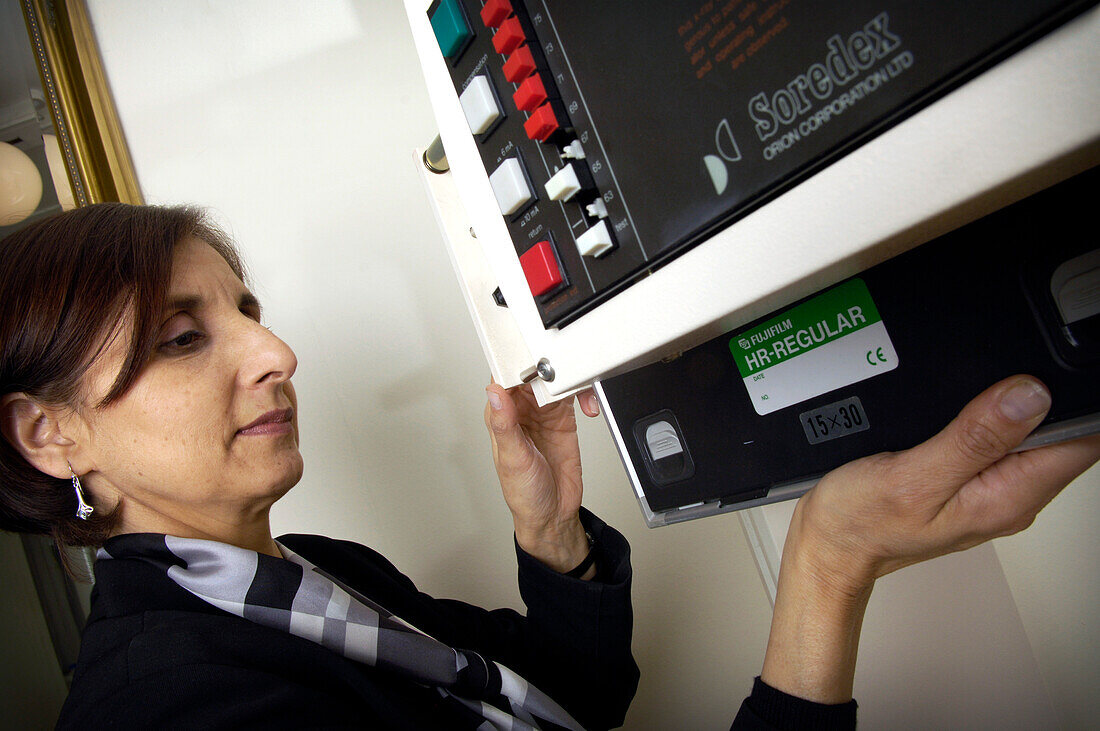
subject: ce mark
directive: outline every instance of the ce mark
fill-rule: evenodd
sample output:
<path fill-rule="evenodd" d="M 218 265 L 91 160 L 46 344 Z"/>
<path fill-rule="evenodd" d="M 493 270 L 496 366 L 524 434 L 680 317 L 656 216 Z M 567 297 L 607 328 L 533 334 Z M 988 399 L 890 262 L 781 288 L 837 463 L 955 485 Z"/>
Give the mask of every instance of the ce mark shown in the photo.
<path fill-rule="evenodd" d="M 883 351 L 881 347 L 874 350 L 868 350 L 865 357 L 870 366 L 876 366 L 880 363 L 886 363 L 887 359 Z M 872 359 L 873 356 L 877 361 Z"/>

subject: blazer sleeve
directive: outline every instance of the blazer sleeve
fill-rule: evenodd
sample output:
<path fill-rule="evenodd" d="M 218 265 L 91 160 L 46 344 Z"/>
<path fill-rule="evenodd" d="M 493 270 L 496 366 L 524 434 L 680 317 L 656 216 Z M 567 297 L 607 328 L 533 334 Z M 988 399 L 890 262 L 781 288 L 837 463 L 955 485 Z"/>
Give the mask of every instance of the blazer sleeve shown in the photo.
<path fill-rule="evenodd" d="M 731 731 L 798 731 L 802 729 L 812 729 L 816 731 L 855 731 L 857 704 L 854 699 L 842 704 L 821 704 L 793 696 L 773 688 L 756 677 L 750 697 L 745 699 L 731 727 Z"/>
<path fill-rule="evenodd" d="M 595 581 L 576 580 L 553 571 L 516 546 L 520 595 L 527 608 L 526 617 L 510 609 L 488 611 L 455 600 L 437 600 L 448 625 L 437 637 L 454 645 L 477 651 L 511 668 L 559 703 L 588 730 L 620 727 L 637 687 L 640 672 L 630 650 L 633 620 L 630 598 L 631 574 L 628 543 L 622 535 L 582 508 L 582 522 L 596 542 L 598 572 Z"/>
<path fill-rule="evenodd" d="M 377 552 L 358 544 L 315 537 L 289 536 L 281 538 L 290 548 L 337 575 L 404 620 L 453 647 L 474 650 L 512 669 L 559 703 L 588 730 L 620 726 L 637 687 L 639 672 L 630 649 L 633 619 L 630 601 L 631 569 L 626 538 L 582 508 L 582 523 L 596 541 L 598 579 L 586 582 L 556 573 L 517 547 L 519 589 L 527 610 L 526 616 L 511 609 L 487 610 L 458 600 L 438 599 L 417 590 L 413 582 Z M 312 556 L 305 549 L 321 549 Z"/>
<path fill-rule="evenodd" d="M 581 521 L 596 541 L 598 580 L 584 582 L 554 572 L 517 547 L 520 595 L 527 607 L 526 616 L 511 609 L 487 610 L 458 600 L 438 599 L 417 590 L 413 582 L 376 551 L 355 543 L 312 536 L 282 536 L 279 540 L 317 565 L 326 569 L 412 625 L 453 647 L 472 650 L 511 668 L 563 706 L 586 730 L 620 726 L 637 687 L 639 672 L 630 650 L 633 619 L 630 601 L 631 569 L 626 538 L 582 508 Z"/>
<path fill-rule="evenodd" d="M 527 608 L 527 621 L 534 632 L 533 655 L 516 659 L 526 677 L 569 709 L 579 708 L 574 714 L 586 728 L 607 728 L 621 725 L 638 684 L 639 671 L 631 652 L 633 617 L 630 598 L 631 574 L 628 543 L 621 534 L 587 511 L 582 511 L 582 523 L 594 539 L 598 569 L 595 580 L 583 581 L 555 572 L 516 546 L 521 596 Z"/>

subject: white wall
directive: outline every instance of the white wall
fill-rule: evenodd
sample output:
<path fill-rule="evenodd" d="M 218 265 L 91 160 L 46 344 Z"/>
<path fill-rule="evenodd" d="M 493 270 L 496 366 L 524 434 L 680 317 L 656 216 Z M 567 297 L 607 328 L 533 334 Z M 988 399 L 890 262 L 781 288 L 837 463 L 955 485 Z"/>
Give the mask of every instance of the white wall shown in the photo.
<path fill-rule="evenodd" d="M 193 202 L 210 206 L 240 242 L 253 270 L 269 321 L 299 355 L 298 384 L 306 473 L 302 483 L 275 508 L 276 532 L 305 531 L 359 540 L 380 549 L 427 591 L 490 606 L 518 605 L 507 510 L 499 496 L 480 416 L 488 373 L 412 162 L 411 150 L 434 137 L 434 125 L 399 2 L 182 1 L 88 0 L 104 60 L 143 190 L 149 202 Z M 631 729 L 725 728 L 760 667 L 770 618 L 768 603 L 735 517 L 724 516 L 653 531 L 646 531 L 603 423 L 581 425 L 588 505 L 627 535 L 634 548 L 636 627 L 634 647 L 644 678 L 626 725 Z M 1085 521 L 1097 515 L 1095 479 L 1066 511 L 1041 518 L 1041 540 L 1013 539 L 1018 560 L 1004 564 L 1024 621 L 1042 672 L 1068 719 L 1097 717 L 1086 683 L 1096 686 L 1095 640 L 1096 542 L 1087 540 Z M 947 699 L 921 698 L 906 681 L 907 658 L 897 658 L 898 690 L 931 705 Z M 919 671 L 933 672 L 936 658 Z"/>
<path fill-rule="evenodd" d="M 1047 689 L 1059 728 L 1067 729 L 1095 728 L 1100 718 L 1100 605 L 1100 534 L 1096 522 L 1100 515 L 1100 465 L 1096 465 L 1070 485 L 1039 515 L 1032 527 L 1022 533 L 995 541 L 994 545 Z"/>

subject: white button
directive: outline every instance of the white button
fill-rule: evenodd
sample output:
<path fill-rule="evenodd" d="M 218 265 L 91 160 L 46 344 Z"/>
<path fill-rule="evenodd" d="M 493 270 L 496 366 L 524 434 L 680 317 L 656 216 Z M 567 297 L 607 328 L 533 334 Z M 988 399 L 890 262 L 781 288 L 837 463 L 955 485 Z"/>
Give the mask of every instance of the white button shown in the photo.
<path fill-rule="evenodd" d="M 533 194 L 524 175 L 522 167 L 517 158 L 513 157 L 504 161 L 490 176 L 490 182 L 502 213 L 506 215 L 512 214 L 533 198 Z"/>
<path fill-rule="evenodd" d="M 614 245 L 609 230 L 605 221 L 601 220 L 578 237 L 575 244 L 582 255 L 587 256 L 599 257 L 611 249 Z"/>
<path fill-rule="evenodd" d="M 487 77 L 482 74 L 473 79 L 466 89 L 460 96 L 460 101 L 471 130 L 475 134 L 481 134 L 491 126 L 501 113 Z"/>
<path fill-rule="evenodd" d="M 545 185 L 546 192 L 551 200 L 562 201 L 567 201 L 573 197 L 582 188 L 574 166 L 570 163 L 552 176 Z"/>

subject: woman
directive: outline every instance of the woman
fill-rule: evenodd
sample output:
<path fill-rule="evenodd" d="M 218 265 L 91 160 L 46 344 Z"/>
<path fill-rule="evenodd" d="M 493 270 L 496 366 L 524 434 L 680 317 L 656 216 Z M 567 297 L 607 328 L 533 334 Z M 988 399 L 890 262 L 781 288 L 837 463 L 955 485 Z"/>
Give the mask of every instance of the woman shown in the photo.
<path fill-rule="evenodd" d="M 343 725 L 409 728 L 471 728 L 542 719 L 559 728 L 604 727 L 620 724 L 638 679 L 630 650 L 629 565 L 625 540 L 593 516 L 580 513 L 579 463 L 571 407 L 549 409 L 527 427 L 548 458 L 502 480 L 515 518 L 521 592 L 531 608 L 526 617 L 509 610 L 490 611 L 424 596 L 381 556 L 359 545 L 309 536 L 271 537 L 269 507 L 301 478 L 303 463 L 298 448 L 293 352 L 261 324 L 260 307 L 243 282 L 240 260 L 224 239 L 191 210 L 105 205 L 82 209 L 27 227 L 0 245 L 0 285 L 5 297 L 0 319 L 3 528 L 50 533 L 65 543 L 100 546 L 95 597 L 61 727 L 197 725 L 289 727 Z"/>
<path fill-rule="evenodd" d="M 300 479 L 293 353 L 264 327 L 233 248 L 194 211 L 113 205 L 84 208 L 29 227 L 0 244 L 0 426 L 0 508 L 5 529 L 50 533 L 63 543 L 100 546 L 95 595 L 73 686 L 59 725 L 350 726 L 420 728 L 600 727 L 619 725 L 637 684 L 637 669 L 630 655 L 629 550 L 622 536 L 581 508 L 580 464 L 571 402 L 536 409 L 529 392 L 489 385 L 486 420 L 504 496 L 512 513 L 526 616 L 426 597 L 380 555 L 360 545 L 313 536 L 270 536 L 270 506 Z M 1070 480 L 1100 456 L 1100 439 L 1092 439 L 1006 456 L 1042 419 L 1050 403 L 1047 391 L 1033 379 L 1016 376 L 979 395 L 943 433 L 911 451 L 861 460 L 833 472 L 798 503 L 785 550 L 775 614 L 762 674 L 734 723 L 737 728 L 852 727 L 856 719 L 851 689 L 860 625 L 874 579 L 898 567 L 1021 529 Z M 582 411 L 597 413 L 589 393 L 581 395 Z"/>

